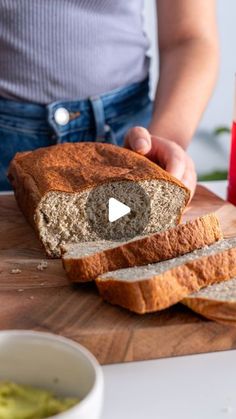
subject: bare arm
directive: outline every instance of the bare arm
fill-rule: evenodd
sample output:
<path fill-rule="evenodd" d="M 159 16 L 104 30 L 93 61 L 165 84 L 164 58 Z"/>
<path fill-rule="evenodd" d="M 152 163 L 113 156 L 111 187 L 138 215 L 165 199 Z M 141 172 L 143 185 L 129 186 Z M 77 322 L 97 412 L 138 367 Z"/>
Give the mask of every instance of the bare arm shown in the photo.
<path fill-rule="evenodd" d="M 155 98 L 153 116 L 148 131 L 141 127 L 135 127 L 129 131 L 126 137 L 126 146 L 131 148 L 155 161 L 183 182 L 194 192 L 196 181 L 196 174 L 193 162 L 185 151 L 191 140 L 203 112 L 211 95 L 217 77 L 219 56 L 218 45 L 218 39 L 216 23 L 216 7 L 215 0 L 157 0 L 159 49 L 160 57 L 160 75 Z"/>
<path fill-rule="evenodd" d="M 212 92 L 216 79 L 218 67 L 218 42 L 216 22 L 215 0 L 157 0 L 159 49 L 160 59 L 160 76 L 156 94 L 153 118 L 149 129 L 152 134 L 171 139 L 186 148 L 191 139 Z"/>

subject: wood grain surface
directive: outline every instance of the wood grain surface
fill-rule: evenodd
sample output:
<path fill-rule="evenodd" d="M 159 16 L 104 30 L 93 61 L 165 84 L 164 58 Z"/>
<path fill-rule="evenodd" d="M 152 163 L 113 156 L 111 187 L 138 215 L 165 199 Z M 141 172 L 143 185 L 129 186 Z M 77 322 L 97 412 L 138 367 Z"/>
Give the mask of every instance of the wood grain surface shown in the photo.
<path fill-rule="evenodd" d="M 47 260 L 32 229 L 25 221 L 15 202 L 14 195 L 2 195 L 0 199 L 0 329 L 30 329 L 53 332 L 73 339 L 90 349 L 102 364 L 150 359 L 163 357 L 206 352 L 236 348 L 236 327 L 229 325 L 221 325 L 205 319 L 193 313 L 187 308 L 179 304 L 160 313 L 137 315 L 120 308 L 104 303 L 98 295 L 94 284 L 86 284 L 73 287 L 69 284 L 62 268 L 61 261 L 48 259 L 48 267 L 42 271 L 37 268 L 41 260 Z M 236 209 L 199 185 L 195 196 L 183 219 L 188 219 L 216 210 L 221 220 L 225 236 L 230 237 L 236 235 Z M 21 273 L 12 273 L 12 269 L 20 269 Z"/>

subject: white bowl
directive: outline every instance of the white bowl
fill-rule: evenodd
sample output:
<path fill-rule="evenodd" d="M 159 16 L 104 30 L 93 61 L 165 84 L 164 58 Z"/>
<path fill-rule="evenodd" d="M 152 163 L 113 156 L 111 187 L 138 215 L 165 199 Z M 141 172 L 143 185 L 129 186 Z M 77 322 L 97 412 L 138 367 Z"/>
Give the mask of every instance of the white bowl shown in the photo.
<path fill-rule="evenodd" d="M 0 332 L 0 380 L 11 381 L 21 384 L 30 385 L 47 389 L 53 391 L 56 395 L 61 396 L 77 397 L 81 400 L 80 403 L 63 413 L 53 416 L 53 418 L 64 419 L 100 419 L 103 397 L 103 376 L 101 368 L 97 361 L 90 352 L 80 345 L 68 339 L 53 334 L 29 331 L 20 331 L 4 331 Z"/>

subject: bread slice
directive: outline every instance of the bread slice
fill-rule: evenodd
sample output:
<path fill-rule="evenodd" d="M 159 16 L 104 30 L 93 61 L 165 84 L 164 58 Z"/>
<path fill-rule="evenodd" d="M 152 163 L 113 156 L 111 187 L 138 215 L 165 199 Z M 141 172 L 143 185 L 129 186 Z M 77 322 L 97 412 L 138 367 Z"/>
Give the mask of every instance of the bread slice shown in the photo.
<path fill-rule="evenodd" d="M 225 282 L 223 282 L 209 286 L 196 293 L 191 294 L 182 301 L 180 301 L 194 311 L 209 319 L 219 322 L 219 323 L 232 324 L 236 325 L 236 277 Z"/>
<path fill-rule="evenodd" d="M 118 269 L 144 265 L 176 257 L 211 244 L 223 238 L 223 236 L 218 219 L 215 214 L 210 214 L 190 221 L 185 224 L 181 224 L 164 232 L 138 238 L 124 243 L 110 242 L 100 242 L 77 244 L 69 244 L 63 249 L 64 253 L 62 257 L 64 267 L 71 282 L 83 282 L 93 280 L 104 273 Z"/>
<path fill-rule="evenodd" d="M 208 285 L 218 282 L 227 280 L 236 276 L 236 238 L 231 239 L 222 240 L 212 245 L 173 259 L 141 267 L 137 267 L 119 270 L 107 273 L 97 278 L 96 283 L 101 296 L 110 303 L 119 305 L 140 314 L 162 310 L 180 301 L 188 295 Z"/>
<path fill-rule="evenodd" d="M 10 165 L 9 172 L 9 178 L 15 191 L 15 195 L 19 205 L 26 217 L 35 228 L 48 255 L 52 257 L 61 257 L 61 246 L 69 242 L 82 242 L 100 240 L 97 234 L 90 226 L 86 209 L 86 203 L 91 191 L 99 187 L 99 196 L 94 205 L 93 211 L 100 207 L 103 212 L 104 204 L 104 195 L 111 195 L 115 188 L 120 191 L 125 203 L 130 196 L 134 181 L 138 183 L 146 193 L 150 200 L 151 213 L 144 234 L 152 233 L 164 230 L 178 224 L 182 213 L 189 199 L 190 193 L 186 187 L 155 164 L 146 158 L 130 150 L 109 144 L 97 143 L 66 143 L 27 152 L 17 153 Z M 135 223 L 131 221 L 131 229 L 139 228 Z M 135 211 L 140 211 L 140 206 L 134 202 Z M 105 222 L 103 217 L 101 223 Z"/>

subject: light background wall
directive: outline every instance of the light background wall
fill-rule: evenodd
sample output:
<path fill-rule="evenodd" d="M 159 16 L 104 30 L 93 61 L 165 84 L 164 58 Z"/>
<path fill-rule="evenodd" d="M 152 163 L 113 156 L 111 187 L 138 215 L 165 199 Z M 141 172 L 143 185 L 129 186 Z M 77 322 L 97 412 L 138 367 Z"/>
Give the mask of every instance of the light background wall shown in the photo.
<path fill-rule="evenodd" d="M 234 75 L 236 72 L 236 0 L 217 0 L 217 9 L 218 21 L 221 49 L 221 64 L 219 77 L 215 91 L 210 101 L 200 124 L 195 138 L 189 150 L 190 153 L 194 159 L 199 173 L 210 171 L 216 169 L 223 169 L 227 168 L 230 143 L 230 137 L 226 135 L 216 139 L 212 133 L 215 128 L 222 125 L 230 126 L 232 120 L 234 96 Z M 158 61 L 157 52 L 156 33 L 155 0 L 145 0 L 145 27 L 151 41 L 151 47 L 150 52 L 153 58 L 151 70 L 152 89 L 153 91 L 158 77 Z"/>

